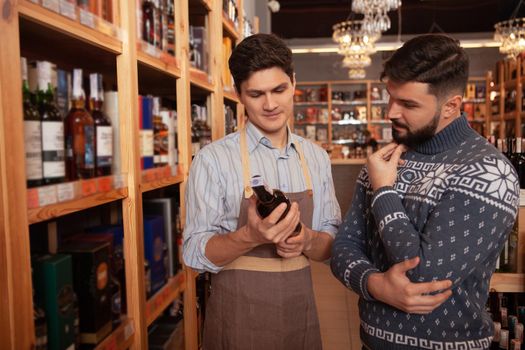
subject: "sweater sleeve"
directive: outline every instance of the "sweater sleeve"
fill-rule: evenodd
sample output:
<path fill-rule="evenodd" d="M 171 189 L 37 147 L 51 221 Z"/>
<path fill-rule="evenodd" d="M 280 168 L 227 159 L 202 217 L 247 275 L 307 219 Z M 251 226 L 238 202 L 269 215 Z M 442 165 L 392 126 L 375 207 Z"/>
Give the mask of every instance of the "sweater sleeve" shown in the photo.
<path fill-rule="evenodd" d="M 475 270 L 480 264 L 489 265 L 494 263 L 515 222 L 519 197 L 519 188 L 515 171 L 506 160 L 497 158 L 485 158 L 481 165 L 460 167 L 452 176 L 446 177 L 436 171 L 433 177 L 428 177 L 429 189 L 425 191 L 421 188 L 418 194 L 407 193 L 404 197 L 423 202 L 420 207 L 429 206 L 429 215 L 423 218 L 413 215 L 408 215 L 400 197 L 392 187 L 382 187 L 374 194 L 372 202 L 372 212 L 377 229 L 388 257 L 392 264 L 418 256 L 421 262 L 415 269 L 409 272 L 410 279 L 417 282 L 447 279 L 452 280 L 455 284 L 459 283 Z M 427 222 L 417 222 L 423 219 Z"/>
<path fill-rule="evenodd" d="M 366 244 L 367 222 L 368 210 L 366 188 L 366 168 L 362 169 L 357 182 L 351 207 L 345 217 L 344 221 L 340 227 L 333 244 L 332 249 L 331 268 L 334 274 L 346 287 L 350 288 L 366 300 L 373 300 L 367 290 L 367 283 L 369 275 L 379 271 L 371 262 L 366 253 Z"/>

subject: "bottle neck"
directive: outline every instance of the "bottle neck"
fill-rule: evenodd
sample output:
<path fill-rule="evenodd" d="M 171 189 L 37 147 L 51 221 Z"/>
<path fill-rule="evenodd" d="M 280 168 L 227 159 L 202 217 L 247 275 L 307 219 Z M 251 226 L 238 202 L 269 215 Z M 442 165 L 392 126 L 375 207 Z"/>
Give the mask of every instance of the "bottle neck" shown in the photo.
<path fill-rule="evenodd" d="M 258 198 L 260 202 L 265 203 L 269 203 L 273 200 L 274 196 L 273 194 L 268 191 L 265 187 L 266 186 L 256 186 L 252 187 L 252 188 L 255 193 L 256 193 Z"/>
<path fill-rule="evenodd" d="M 75 97 L 73 97 L 72 102 L 72 104 L 73 108 L 80 109 L 85 109 L 85 101 L 83 97 L 79 96 Z"/>

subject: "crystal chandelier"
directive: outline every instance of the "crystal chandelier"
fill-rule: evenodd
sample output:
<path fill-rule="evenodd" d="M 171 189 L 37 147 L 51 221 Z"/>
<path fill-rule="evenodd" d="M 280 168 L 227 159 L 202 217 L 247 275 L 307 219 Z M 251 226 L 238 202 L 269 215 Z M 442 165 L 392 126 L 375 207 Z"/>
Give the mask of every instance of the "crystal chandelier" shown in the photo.
<path fill-rule="evenodd" d="M 525 18 L 516 18 L 517 14 L 524 0 L 520 0 L 513 12 L 509 20 L 499 22 L 494 25 L 495 29 L 494 40 L 500 42 L 500 46 L 499 51 L 506 56 L 513 59 L 519 54 L 525 50 Z"/>
<path fill-rule="evenodd" d="M 388 11 L 395 10 L 401 6 L 401 0 L 352 0 L 352 10 L 356 13 L 364 14 L 363 27 L 364 31 L 370 33 L 384 32 L 391 28 L 391 22 L 387 14 Z"/>
<path fill-rule="evenodd" d="M 339 45 L 338 53 L 344 56 L 343 67 L 349 68 L 349 78 L 354 79 L 362 79 L 366 76 L 364 68 L 371 64 L 370 55 L 376 52 L 375 43 L 380 37 L 380 32 L 369 33 L 365 33 L 363 29 L 363 20 L 347 20 L 333 26 L 333 40 Z"/>
<path fill-rule="evenodd" d="M 509 58 L 515 58 L 519 54 L 525 50 L 525 18 L 515 18 L 509 20 L 500 22 L 495 25 L 495 31 L 494 40 L 498 41 L 502 44 L 498 50 Z"/>

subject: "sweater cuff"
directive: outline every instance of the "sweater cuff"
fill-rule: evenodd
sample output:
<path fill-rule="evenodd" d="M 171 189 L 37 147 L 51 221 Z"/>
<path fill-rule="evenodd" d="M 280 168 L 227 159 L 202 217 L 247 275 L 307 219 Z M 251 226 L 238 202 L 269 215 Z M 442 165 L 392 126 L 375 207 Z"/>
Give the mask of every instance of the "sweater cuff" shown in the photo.
<path fill-rule="evenodd" d="M 404 207 L 398 193 L 390 186 L 386 186 L 378 189 L 374 194 L 372 200 L 371 211 L 375 219 L 377 226 L 381 232 L 385 224 L 395 219 L 400 219 L 407 218 Z"/>
<path fill-rule="evenodd" d="M 377 273 L 382 272 L 368 262 L 364 261 L 357 261 L 355 266 L 351 268 L 349 267 L 347 271 L 349 274 L 349 284 L 350 288 L 360 295 L 364 299 L 368 301 L 372 301 L 375 299 L 369 294 L 367 286 L 368 277 L 373 273 Z"/>

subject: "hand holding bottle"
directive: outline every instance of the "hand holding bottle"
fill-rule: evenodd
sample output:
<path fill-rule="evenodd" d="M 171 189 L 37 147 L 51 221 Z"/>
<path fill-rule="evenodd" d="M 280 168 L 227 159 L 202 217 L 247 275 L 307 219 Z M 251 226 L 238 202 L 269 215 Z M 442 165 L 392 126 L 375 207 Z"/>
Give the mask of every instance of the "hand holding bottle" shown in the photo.
<path fill-rule="evenodd" d="M 290 258 L 298 256 L 311 249 L 313 241 L 316 233 L 302 225 L 302 228 L 298 234 L 293 235 L 289 237 L 283 241 L 276 244 L 277 254 L 284 258 Z"/>
<path fill-rule="evenodd" d="M 261 218 L 257 212 L 256 205 L 256 201 L 253 196 L 250 200 L 250 204 L 248 210 L 248 221 L 246 228 L 249 239 L 260 244 L 285 242 L 284 241 L 293 234 L 295 229 L 299 223 L 300 214 L 297 203 L 292 203 L 286 216 L 281 219 L 281 217 L 287 209 L 287 205 L 284 203 L 279 204 L 266 218 Z"/>

